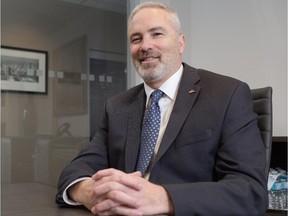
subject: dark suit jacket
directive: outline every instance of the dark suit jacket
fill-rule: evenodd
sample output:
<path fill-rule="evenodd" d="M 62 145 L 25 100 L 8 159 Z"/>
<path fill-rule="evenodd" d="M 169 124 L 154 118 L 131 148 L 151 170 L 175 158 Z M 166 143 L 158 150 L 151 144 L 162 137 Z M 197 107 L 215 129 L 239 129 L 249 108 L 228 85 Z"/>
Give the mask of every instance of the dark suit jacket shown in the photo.
<path fill-rule="evenodd" d="M 244 83 L 235 79 L 220 75 L 183 64 L 184 70 L 175 104 L 158 152 L 156 160 L 150 175 L 150 181 L 164 186 L 170 194 L 175 210 L 175 215 L 186 216 L 198 215 L 219 216 L 232 216 L 241 215 L 246 216 L 263 215 L 267 207 L 267 195 L 265 171 L 265 156 L 264 147 L 257 125 L 256 115 L 252 111 L 253 105 L 249 87 Z M 105 106 L 103 117 L 98 130 L 92 140 L 64 170 L 59 181 L 59 191 L 55 199 L 58 204 L 63 204 L 62 193 L 69 183 L 78 178 L 92 175 L 99 170 L 111 167 L 130 173 L 135 170 L 139 149 L 141 125 L 146 98 L 143 83 L 123 93 L 108 100 Z"/>

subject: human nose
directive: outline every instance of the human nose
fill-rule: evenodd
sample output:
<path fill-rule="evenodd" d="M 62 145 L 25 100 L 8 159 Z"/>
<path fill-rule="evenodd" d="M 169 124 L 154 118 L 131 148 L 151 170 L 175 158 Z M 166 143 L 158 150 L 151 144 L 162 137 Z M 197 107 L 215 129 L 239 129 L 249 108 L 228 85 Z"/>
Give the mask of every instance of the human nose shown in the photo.
<path fill-rule="evenodd" d="M 152 40 L 149 38 L 146 37 L 142 39 L 140 47 L 140 51 L 146 51 L 150 49 L 152 49 L 153 45 Z"/>

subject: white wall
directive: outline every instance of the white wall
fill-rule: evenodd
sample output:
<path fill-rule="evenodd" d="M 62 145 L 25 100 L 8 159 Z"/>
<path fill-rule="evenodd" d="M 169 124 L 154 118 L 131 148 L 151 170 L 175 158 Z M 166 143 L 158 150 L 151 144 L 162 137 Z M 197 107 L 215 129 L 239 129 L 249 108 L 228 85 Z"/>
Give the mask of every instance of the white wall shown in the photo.
<path fill-rule="evenodd" d="M 273 136 L 287 136 L 287 0 L 186 0 L 184 1 L 174 0 L 161 1 L 170 4 L 178 13 L 182 24 L 182 28 L 187 38 L 187 45 L 184 57 L 184 61 L 195 67 L 207 69 L 222 74 L 237 78 L 248 83 L 251 88 L 255 88 L 267 86 L 272 86 L 273 90 Z M 137 3 L 145 1 L 136 0 Z M 139 78 L 136 78 L 136 82 L 139 82 Z"/>

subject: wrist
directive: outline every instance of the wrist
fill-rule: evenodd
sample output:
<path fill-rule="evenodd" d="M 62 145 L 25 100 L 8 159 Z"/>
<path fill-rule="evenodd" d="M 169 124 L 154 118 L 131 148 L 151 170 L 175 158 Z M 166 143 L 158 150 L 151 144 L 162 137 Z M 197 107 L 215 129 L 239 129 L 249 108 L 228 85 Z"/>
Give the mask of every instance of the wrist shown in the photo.
<path fill-rule="evenodd" d="M 159 198 L 160 203 L 158 205 L 160 209 L 160 213 L 162 214 L 173 215 L 174 213 L 174 207 L 172 201 L 168 192 L 165 188 L 161 186 L 161 193 L 159 194 L 162 194 L 160 200 Z"/>
<path fill-rule="evenodd" d="M 84 204 L 84 198 L 83 196 L 89 192 L 87 191 L 91 191 L 87 188 L 91 188 L 91 186 L 94 181 L 92 178 L 87 178 L 89 179 L 85 179 L 76 183 L 70 187 L 68 188 L 67 193 L 68 197 L 73 201 L 77 202 L 81 204 Z"/>

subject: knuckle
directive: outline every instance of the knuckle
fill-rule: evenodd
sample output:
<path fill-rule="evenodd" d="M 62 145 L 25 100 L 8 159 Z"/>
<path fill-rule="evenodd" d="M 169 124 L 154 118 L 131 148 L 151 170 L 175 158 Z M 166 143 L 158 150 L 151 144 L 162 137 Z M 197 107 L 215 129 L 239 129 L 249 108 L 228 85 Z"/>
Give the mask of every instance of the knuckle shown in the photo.
<path fill-rule="evenodd" d="M 111 191 L 108 195 L 109 199 L 113 200 L 117 200 L 118 198 L 118 192 L 116 191 Z"/>
<path fill-rule="evenodd" d="M 116 189 L 117 188 L 117 184 L 114 182 L 109 182 L 107 185 L 107 186 L 110 192 L 111 191 L 112 191 Z"/>

